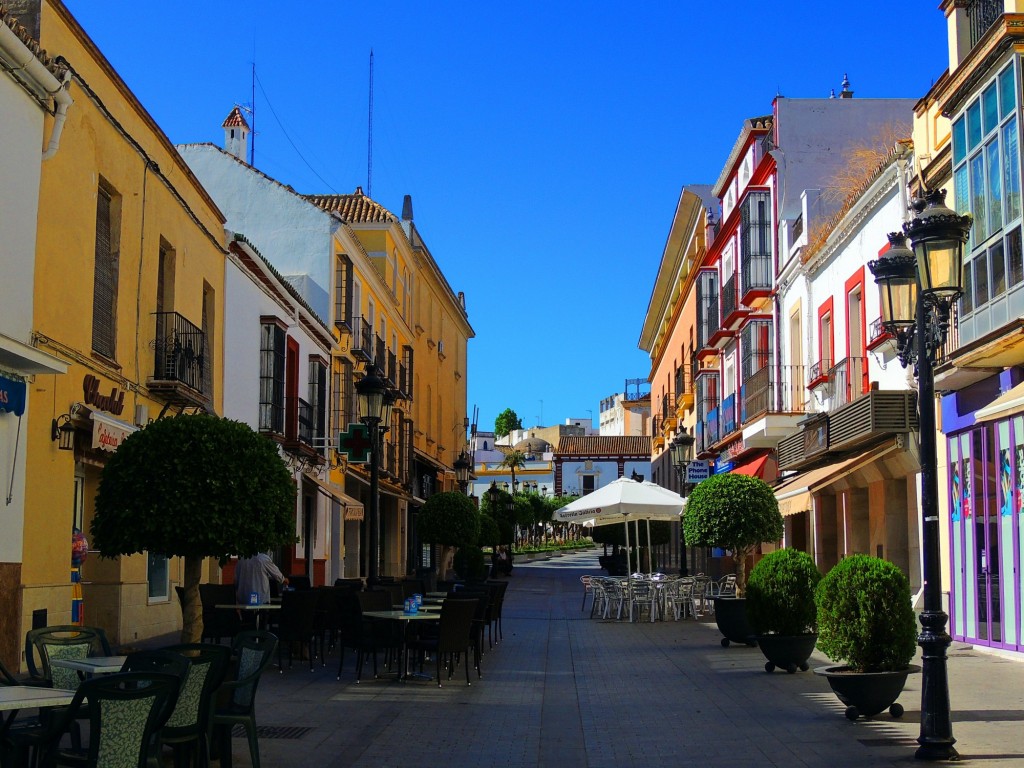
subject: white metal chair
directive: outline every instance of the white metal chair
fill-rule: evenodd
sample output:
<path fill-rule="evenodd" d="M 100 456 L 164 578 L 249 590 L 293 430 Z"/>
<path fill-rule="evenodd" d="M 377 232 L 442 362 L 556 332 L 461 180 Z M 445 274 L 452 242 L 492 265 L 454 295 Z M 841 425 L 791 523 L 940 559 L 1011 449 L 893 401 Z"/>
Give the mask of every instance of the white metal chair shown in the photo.
<path fill-rule="evenodd" d="M 658 612 L 658 596 L 656 588 L 647 580 L 638 580 L 632 582 L 632 594 L 630 598 L 632 607 L 631 616 L 635 616 L 638 622 L 646 611 L 651 622 L 656 620 Z"/>
<path fill-rule="evenodd" d="M 666 599 L 669 607 L 672 611 L 675 620 L 685 619 L 688 611 L 695 616 L 692 591 L 694 582 L 692 577 L 683 577 L 670 584 L 667 588 Z"/>
<path fill-rule="evenodd" d="M 592 579 L 591 575 L 581 575 L 580 580 L 583 586 L 583 596 L 581 608 L 581 611 L 585 610 L 585 605 L 588 594 L 593 596 Z"/>

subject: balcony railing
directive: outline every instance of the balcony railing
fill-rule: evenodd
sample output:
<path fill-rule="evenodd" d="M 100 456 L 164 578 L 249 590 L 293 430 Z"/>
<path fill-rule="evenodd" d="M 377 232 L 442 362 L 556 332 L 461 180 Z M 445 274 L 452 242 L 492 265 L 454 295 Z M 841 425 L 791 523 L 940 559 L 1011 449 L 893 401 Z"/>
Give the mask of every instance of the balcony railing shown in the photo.
<path fill-rule="evenodd" d="M 678 395 L 693 394 L 693 385 L 692 368 L 690 363 L 684 363 L 675 371 L 674 382 L 676 391 Z M 677 398 L 677 408 L 679 404 Z"/>
<path fill-rule="evenodd" d="M 867 362 L 866 358 L 858 357 L 849 357 L 840 361 L 828 371 L 830 401 L 831 411 L 835 409 L 854 401 L 868 391 L 865 376 Z"/>
<path fill-rule="evenodd" d="M 718 443 L 721 438 L 720 415 L 720 410 L 716 407 L 707 412 L 701 420 L 703 428 L 703 442 L 702 446 L 704 450 L 708 450 Z"/>
<path fill-rule="evenodd" d="M 948 362 L 953 353 L 960 347 L 959 326 L 960 302 L 956 301 L 951 306 L 947 332 L 945 342 L 938 352 L 935 365 L 939 365 Z"/>
<path fill-rule="evenodd" d="M 298 402 L 297 414 L 298 426 L 297 437 L 300 442 L 311 447 L 314 447 L 314 440 L 317 435 L 317 430 L 314 421 L 314 412 L 311 404 L 301 398 L 297 398 Z"/>
<path fill-rule="evenodd" d="M 737 286 L 737 277 L 735 272 L 723 283 L 721 297 L 721 317 L 725 320 L 739 308 L 739 298 Z"/>
<path fill-rule="evenodd" d="M 745 381 L 741 388 L 741 418 L 743 424 L 763 415 L 771 413 L 787 414 L 802 413 L 807 409 L 807 394 L 804 385 L 804 366 L 765 366 Z"/>
<path fill-rule="evenodd" d="M 743 296 L 746 296 L 749 292 L 771 290 L 772 286 L 772 259 L 770 253 L 763 254 L 744 254 L 741 259 L 742 283 Z"/>
<path fill-rule="evenodd" d="M 176 312 L 154 313 L 156 320 L 156 337 L 153 343 L 155 354 L 154 380 L 178 382 L 203 393 L 204 370 L 206 342 L 205 335 L 201 329 Z"/>
<path fill-rule="evenodd" d="M 674 393 L 669 392 L 662 397 L 661 410 L 661 416 L 664 421 L 676 418 L 676 397 Z"/>
<path fill-rule="evenodd" d="M 887 331 L 883 328 L 881 316 L 870 322 L 868 336 L 869 340 L 869 344 L 873 344 L 887 335 Z"/>
<path fill-rule="evenodd" d="M 966 5 L 966 14 L 969 26 L 970 44 L 972 48 L 978 43 L 981 38 L 1004 12 L 1004 0 L 969 0 Z"/>
<path fill-rule="evenodd" d="M 705 298 L 703 307 L 699 307 L 700 311 L 698 321 L 698 348 L 707 348 L 709 339 L 721 328 L 721 317 L 719 313 L 719 300 L 717 295 Z"/>
<path fill-rule="evenodd" d="M 373 363 L 379 370 L 382 376 L 387 377 L 387 368 L 386 341 L 379 336 L 375 336 Z"/>
<path fill-rule="evenodd" d="M 373 358 L 373 338 L 372 329 L 366 318 L 359 316 L 352 317 L 352 352 L 353 356 L 365 362 L 370 362 Z"/>
<path fill-rule="evenodd" d="M 832 360 L 824 358 L 811 365 L 808 375 L 808 387 L 812 387 L 824 382 L 827 378 L 828 372 L 832 365 Z"/>

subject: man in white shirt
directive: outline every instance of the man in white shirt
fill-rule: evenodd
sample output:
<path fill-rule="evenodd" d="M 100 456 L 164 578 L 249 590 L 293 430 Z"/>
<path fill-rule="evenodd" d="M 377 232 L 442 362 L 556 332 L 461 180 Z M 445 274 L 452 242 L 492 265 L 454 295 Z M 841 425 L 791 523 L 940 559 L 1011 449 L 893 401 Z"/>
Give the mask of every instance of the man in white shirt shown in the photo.
<path fill-rule="evenodd" d="M 270 582 L 271 578 L 285 586 L 288 584 L 288 580 L 273 562 L 267 553 L 258 553 L 255 557 L 238 559 L 235 573 L 237 601 L 241 604 L 249 604 L 251 593 L 257 593 L 259 604 L 270 603 Z"/>

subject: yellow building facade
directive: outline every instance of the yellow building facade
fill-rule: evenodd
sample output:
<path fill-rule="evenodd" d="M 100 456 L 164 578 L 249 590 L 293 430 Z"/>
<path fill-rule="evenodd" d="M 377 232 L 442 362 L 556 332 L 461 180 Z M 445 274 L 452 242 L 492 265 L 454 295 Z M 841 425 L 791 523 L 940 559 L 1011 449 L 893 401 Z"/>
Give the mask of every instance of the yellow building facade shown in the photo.
<path fill-rule="evenodd" d="M 34 623 L 63 624 L 72 620 L 71 541 L 75 528 L 88 533 L 103 465 L 129 433 L 161 415 L 194 410 L 221 411 L 222 344 L 218 330 L 222 319 L 225 252 L 222 215 L 179 156 L 171 143 L 68 11 L 57 0 L 42 3 L 39 24 L 41 45 L 64 56 L 72 73 L 69 89 L 75 103 L 67 117 L 60 153 L 43 165 L 40 188 L 33 323 L 35 345 L 69 365 L 67 375 L 38 375 L 28 391 L 34 418 L 28 423 L 24 556 L 19 592 L 20 638 Z M 156 553 L 104 560 L 91 550 L 81 572 L 85 623 L 104 627 L 112 643 L 127 643 L 180 629 L 180 611 L 172 589 L 181 578 L 179 562 Z"/>

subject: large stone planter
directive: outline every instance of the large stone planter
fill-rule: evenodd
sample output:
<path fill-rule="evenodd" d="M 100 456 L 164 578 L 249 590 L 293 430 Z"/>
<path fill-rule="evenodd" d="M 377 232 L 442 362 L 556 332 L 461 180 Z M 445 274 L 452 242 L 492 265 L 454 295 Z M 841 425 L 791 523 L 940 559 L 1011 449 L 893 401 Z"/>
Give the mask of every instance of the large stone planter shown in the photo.
<path fill-rule="evenodd" d="M 732 643 L 742 644 L 752 646 L 756 645 L 756 640 L 749 626 L 746 613 L 746 599 L 734 597 L 715 597 L 714 601 L 716 622 L 719 630 L 724 636 L 721 641 L 722 647 L 727 647 Z"/>
<path fill-rule="evenodd" d="M 834 692 L 843 704 L 847 705 L 845 716 L 851 720 L 856 720 L 859 716 L 868 717 L 878 714 L 888 708 L 890 714 L 895 718 L 901 717 L 904 711 L 902 706 L 896 702 L 904 687 L 908 674 L 920 671 L 920 666 L 910 665 L 904 670 L 877 672 L 856 672 L 845 666 L 836 665 L 816 668 L 814 672 L 827 678 Z"/>
<path fill-rule="evenodd" d="M 800 635 L 789 635 L 767 634 L 757 636 L 757 643 L 767 660 L 765 667 L 766 672 L 771 672 L 778 668 L 783 669 L 791 674 L 798 670 L 805 671 L 809 668 L 807 661 L 814 650 L 817 640 L 817 633 L 808 633 Z"/>

